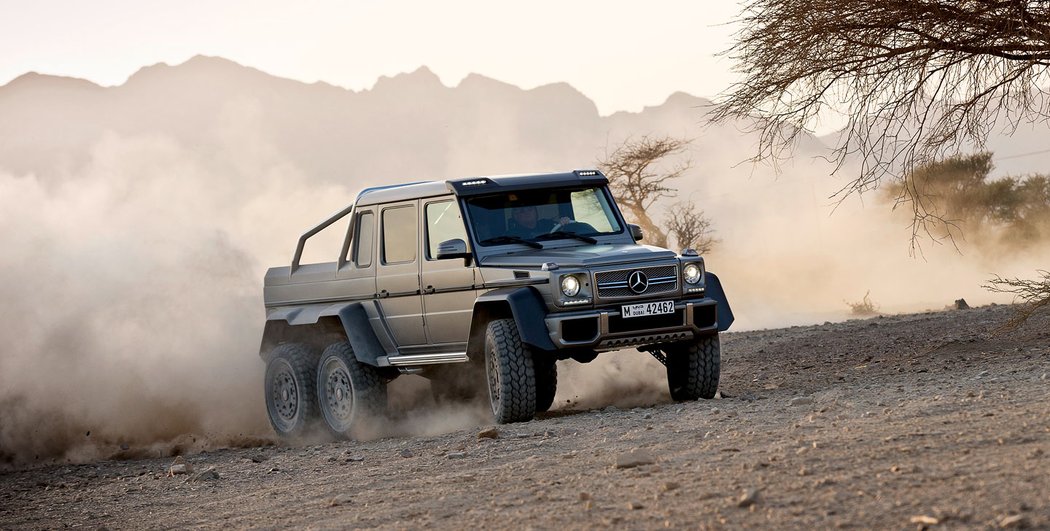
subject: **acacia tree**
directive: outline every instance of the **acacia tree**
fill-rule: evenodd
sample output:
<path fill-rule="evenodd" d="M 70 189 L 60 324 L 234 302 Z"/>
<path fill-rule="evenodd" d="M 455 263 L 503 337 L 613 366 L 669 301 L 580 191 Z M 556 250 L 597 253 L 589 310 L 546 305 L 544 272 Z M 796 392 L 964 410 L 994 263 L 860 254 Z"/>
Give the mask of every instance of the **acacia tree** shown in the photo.
<path fill-rule="evenodd" d="M 646 235 L 646 239 L 661 247 L 667 247 L 669 236 L 675 237 L 677 244 L 682 247 L 691 247 L 701 252 L 709 251 L 716 241 L 711 235 L 711 223 L 693 203 L 681 202 L 675 203 L 668 212 L 668 220 L 664 228 L 654 218 L 654 206 L 663 199 L 671 196 L 677 191 L 668 184 L 683 175 L 690 167 L 690 162 L 680 162 L 666 169 L 659 164 L 666 157 L 683 153 L 690 141 L 667 136 L 658 138 L 644 136 L 636 140 L 628 139 L 597 163 L 610 181 L 610 187 L 620 206 L 626 209 L 630 218 L 638 224 Z"/>
<path fill-rule="evenodd" d="M 847 119 L 832 156 L 839 165 L 852 157 L 861 163 L 860 174 L 840 192 L 840 197 L 875 187 L 884 179 L 900 180 L 918 165 L 932 162 L 970 145 L 980 149 L 999 120 L 1014 128 L 1025 121 L 1050 119 L 1050 98 L 1046 98 L 1050 72 L 1050 2 L 1040 0 L 748 0 L 739 19 L 743 26 L 729 52 L 743 78 L 732 86 L 712 115 L 716 122 L 744 116 L 752 118 L 760 138 L 756 159 L 775 161 L 788 154 L 805 130 L 823 112 L 841 112 Z M 919 222 L 915 230 L 924 230 L 928 215 L 922 204 L 905 186 L 900 202 L 910 204 Z"/>
<path fill-rule="evenodd" d="M 667 220 L 665 224 L 668 234 L 674 237 L 679 247 L 684 248 L 692 248 L 702 255 L 710 252 L 718 241 L 713 235 L 712 222 L 704 216 L 703 211 L 697 211 L 694 204 L 686 202 L 677 202 L 667 210 Z"/>
<path fill-rule="evenodd" d="M 922 231 L 932 236 L 930 223 L 943 223 L 906 181 L 916 168 L 962 152 L 964 148 L 981 150 L 996 124 L 1006 124 L 1008 134 L 1021 123 L 1050 120 L 1050 0 L 745 0 L 740 20 L 742 27 L 728 53 L 736 61 L 741 80 L 732 87 L 711 115 L 716 122 L 741 117 L 753 118 L 760 140 L 755 160 L 776 160 L 786 155 L 820 114 L 832 110 L 844 114 L 846 121 L 832 156 L 839 169 L 847 159 L 860 160 L 859 174 L 837 194 L 841 197 L 876 187 L 885 179 L 903 182 L 897 203 L 911 206 L 914 217 L 912 244 Z M 1041 296 L 1050 301 L 1050 287 Z"/>
<path fill-rule="evenodd" d="M 977 245 L 992 244 L 998 252 L 1028 248 L 1050 238 L 1050 176 L 1036 175 L 990 179 L 993 166 L 991 152 L 981 152 L 964 156 L 953 156 L 937 162 L 916 167 L 903 182 L 890 183 L 885 192 L 887 198 L 893 200 L 905 193 L 900 189 L 905 186 L 912 188 L 911 193 L 923 201 L 924 208 L 943 221 L 930 228 L 934 237 L 953 238 L 964 233 L 970 242 Z"/>

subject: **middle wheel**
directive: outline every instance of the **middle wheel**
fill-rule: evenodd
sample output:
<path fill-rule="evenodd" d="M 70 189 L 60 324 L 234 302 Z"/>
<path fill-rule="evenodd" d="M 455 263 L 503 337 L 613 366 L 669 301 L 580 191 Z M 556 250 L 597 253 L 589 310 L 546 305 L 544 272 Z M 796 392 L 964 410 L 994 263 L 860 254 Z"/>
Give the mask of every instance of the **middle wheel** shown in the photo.
<path fill-rule="evenodd" d="M 322 354 L 318 365 L 317 382 L 317 394 L 322 415 L 329 430 L 336 437 L 346 439 L 360 437 L 362 429 L 372 423 L 385 412 L 387 399 L 385 382 L 374 367 L 362 363 L 357 360 L 349 343 L 341 342 L 328 346 Z"/>

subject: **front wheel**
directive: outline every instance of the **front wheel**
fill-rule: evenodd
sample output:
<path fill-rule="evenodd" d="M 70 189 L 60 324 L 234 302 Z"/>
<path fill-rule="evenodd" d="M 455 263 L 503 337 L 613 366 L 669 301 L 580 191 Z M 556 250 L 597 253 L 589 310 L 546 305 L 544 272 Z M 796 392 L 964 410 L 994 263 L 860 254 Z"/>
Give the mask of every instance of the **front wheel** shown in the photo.
<path fill-rule="evenodd" d="M 531 354 L 523 344 L 517 327 L 513 319 L 500 319 L 489 322 L 486 330 L 485 343 L 486 373 L 491 407 L 496 423 L 510 423 L 532 420 L 536 410 L 536 385 L 534 365 Z"/>
<path fill-rule="evenodd" d="M 344 439 L 359 438 L 372 422 L 381 417 L 385 411 L 387 399 L 385 382 L 376 369 L 357 360 L 349 343 L 342 342 L 329 345 L 322 354 L 317 371 L 317 379 L 318 395 L 321 413 L 329 430 L 335 437 Z"/>
<path fill-rule="evenodd" d="M 677 344 L 663 349 L 666 353 L 667 376 L 671 397 L 676 401 L 696 400 L 700 398 L 709 399 L 714 398 L 718 389 L 720 374 L 720 338 L 716 334 L 702 337 L 693 343 Z"/>

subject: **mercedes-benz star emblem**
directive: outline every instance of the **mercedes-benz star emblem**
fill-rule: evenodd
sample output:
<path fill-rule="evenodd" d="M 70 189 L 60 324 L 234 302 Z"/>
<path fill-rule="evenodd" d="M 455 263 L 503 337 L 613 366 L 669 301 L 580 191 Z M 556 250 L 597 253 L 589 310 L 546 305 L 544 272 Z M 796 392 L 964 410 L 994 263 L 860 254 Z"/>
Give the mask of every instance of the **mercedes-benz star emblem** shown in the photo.
<path fill-rule="evenodd" d="M 642 271 L 636 270 L 631 273 L 628 278 L 628 286 L 634 293 L 639 294 L 645 292 L 648 287 L 648 278 Z"/>

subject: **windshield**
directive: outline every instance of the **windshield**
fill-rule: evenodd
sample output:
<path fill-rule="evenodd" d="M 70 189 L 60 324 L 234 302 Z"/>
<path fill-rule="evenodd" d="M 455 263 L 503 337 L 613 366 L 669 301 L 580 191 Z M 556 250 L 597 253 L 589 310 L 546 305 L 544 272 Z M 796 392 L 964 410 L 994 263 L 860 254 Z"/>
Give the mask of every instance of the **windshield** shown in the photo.
<path fill-rule="evenodd" d="M 466 198 L 466 203 L 478 243 L 483 246 L 526 242 L 533 243 L 539 241 L 568 238 L 594 243 L 592 236 L 620 233 L 622 228 L 602 187 L 515 191 L 501 194 Z"/>

